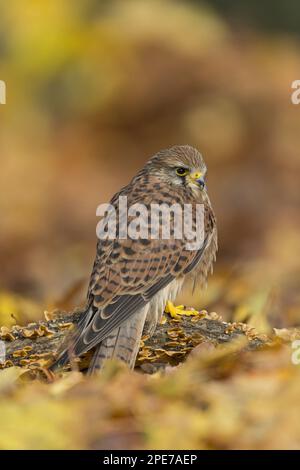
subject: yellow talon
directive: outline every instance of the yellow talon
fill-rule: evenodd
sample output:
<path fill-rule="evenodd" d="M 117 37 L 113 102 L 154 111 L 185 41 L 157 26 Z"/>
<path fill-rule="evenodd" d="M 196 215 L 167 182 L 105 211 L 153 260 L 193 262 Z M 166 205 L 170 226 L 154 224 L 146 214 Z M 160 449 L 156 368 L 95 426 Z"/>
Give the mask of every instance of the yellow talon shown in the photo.
<path fill-rule="evenodd" d="M 185 309 L 184 305 L 174 306 L 174 305 L 171 301 L 167 301 L 167 304 L 165 308 L 165 312 L 168 313 L 169 313 L 170 316 L 175 319 L 179 319 L 181 315 L 182 316 L 193 316 L 198 315 L 198 312 L 195 310 L 185 310 Z"/>

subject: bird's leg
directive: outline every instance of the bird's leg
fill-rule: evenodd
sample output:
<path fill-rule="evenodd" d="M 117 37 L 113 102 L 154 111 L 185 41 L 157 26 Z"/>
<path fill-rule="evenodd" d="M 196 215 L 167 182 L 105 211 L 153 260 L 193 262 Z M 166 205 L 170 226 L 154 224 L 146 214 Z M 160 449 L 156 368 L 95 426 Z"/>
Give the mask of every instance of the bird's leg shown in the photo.
<path fill-rule="evenodd" d="M 198 311 L 190 309 L 186 310 L 184 305 L 175 306 L 172 302 L 168 300 L 165 308 L 165 312 L 169 314 L 172 318 L 177 319 L 181 317 L 179 316 L 194 316 L 198 315 Z"/>

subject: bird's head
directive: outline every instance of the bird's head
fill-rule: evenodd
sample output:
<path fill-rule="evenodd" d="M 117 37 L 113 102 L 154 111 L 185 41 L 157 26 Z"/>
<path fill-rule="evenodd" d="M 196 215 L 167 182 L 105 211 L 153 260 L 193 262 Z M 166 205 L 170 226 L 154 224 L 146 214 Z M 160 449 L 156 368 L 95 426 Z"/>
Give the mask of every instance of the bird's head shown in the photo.
<path fill-rule="evenodd" d="M 206 189 L 205 180 L 207 170 L 202 155 L 194 148 L 187 145 L 176 146 L 163 150 L 158 153 L 148 162 L 147 166 L 151 173 L 154 174 L 169 184 L 179 186 L 188 187 L 195 191 L 203 191 Z"/>

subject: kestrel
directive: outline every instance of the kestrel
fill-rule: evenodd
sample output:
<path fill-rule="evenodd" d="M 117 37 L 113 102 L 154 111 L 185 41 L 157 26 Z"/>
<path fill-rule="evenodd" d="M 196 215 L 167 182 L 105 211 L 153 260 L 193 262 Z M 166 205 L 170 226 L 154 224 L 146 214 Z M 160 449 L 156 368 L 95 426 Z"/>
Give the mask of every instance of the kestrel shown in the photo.
<path fill-rule="evenodd" d="M 119 196 L 127 197 L 128 207 L 141 203 L 150 211 L 153 204 L 177 205 L 192 208 L 192 227 L 196 228 L 196 216 L 194 210 L 198 204 L 203 208 L 202 228 L 204 235 L 201 245 L 191 250 L 187 243 L 191 240 L 186 233 L 176 239 L 173 225 L 168 239 L 160 236 L 165 225 L 163 214 L 158 212 L 156 219 L 151 219 L 151 224 L 157 225 L 154 237 L 116 237 L 112 239 L 99 239 L 88 291 L 87 306 L 78 323 L 72 341 L 72 352 L 76 357 L 94 348 L 96 348 L 89 369 L 89 374 L 101 368 L 106 359 L 117 358 L 128 364 L 130 368 L 134 367 L 143 331 L 152 334 L 164 311 L 167 302 L 172 314 L 180 313 L 172 303 L 184 284 L 190 280 L 201 286 L 206 283 L 207 276 L 215 260 L 217 248 L 217 229 L 215 216 L 209 199 L 205 182 L 206 166 L 200 153 L 193 147 L 186 145 L 163 150 L 154 155 L 137 174 L 130 183 L 112 198 L 111 203 L 119 216 Z M 63 366 L 68 362 L 68 348 L 66 344 L 65 348 L 52 368 Z M 140 219 L 145 225 L 149 224 L 149 216 L 144 214 Z M 125 221 L 128 227 L 131 219 L 126 220 L 121 214 L 118 227 Z M 171 222 L 175 221 L 171 213 Z"/>

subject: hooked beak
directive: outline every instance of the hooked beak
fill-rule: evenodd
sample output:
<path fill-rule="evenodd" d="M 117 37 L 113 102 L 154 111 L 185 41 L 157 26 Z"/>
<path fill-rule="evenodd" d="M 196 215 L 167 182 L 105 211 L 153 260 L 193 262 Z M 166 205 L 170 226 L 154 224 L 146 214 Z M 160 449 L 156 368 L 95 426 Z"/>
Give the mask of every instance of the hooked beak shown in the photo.
<path fill-rule="evenodd" d="M 199 185 L 201 190 L 202 190 L 206 187 L 205 186 L 204 174 L 198 171 L 197 173 L 197 171 L 190 174 L 191 179 Z"/>

